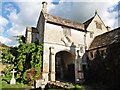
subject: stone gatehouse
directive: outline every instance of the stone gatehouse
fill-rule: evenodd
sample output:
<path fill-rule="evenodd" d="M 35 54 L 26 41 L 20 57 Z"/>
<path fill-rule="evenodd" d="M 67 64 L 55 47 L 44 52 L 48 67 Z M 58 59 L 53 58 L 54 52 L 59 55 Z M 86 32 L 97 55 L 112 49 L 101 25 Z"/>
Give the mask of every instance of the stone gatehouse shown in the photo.
<path fill-rule="evenodd" d="M 109 31 L 109 28 L 105 26 L 105 25 L 100 17 L 96 11 L 95 14 L 95 15 L 84 23 L 80 23 L 75 21 L 73 21 L 56 16 L 48 14 L 47 11 L 47 2 L 43 2 L 43 7 L 39 17 L 38 22 L 36 27 L 27 27 L 26 30 L 26 39 L 27 43 L 35 42 L 37 41 L 40 43 L 38 44 L 43 44 L 44 48 L 43 53 L 43 69 L 42 73 L 43 79 L 45 79 L 47 81 L 51 81 L 60 80 L 60 81 L 64 80 L 69 81 L 76 82 L 84 78 L 82 67 L 83 64 L 86 65 L 86 63 L 82 61 L 82 57 L 87 49 L 88 49 L 94 37 L 98 35 L 106 32 Z"/>

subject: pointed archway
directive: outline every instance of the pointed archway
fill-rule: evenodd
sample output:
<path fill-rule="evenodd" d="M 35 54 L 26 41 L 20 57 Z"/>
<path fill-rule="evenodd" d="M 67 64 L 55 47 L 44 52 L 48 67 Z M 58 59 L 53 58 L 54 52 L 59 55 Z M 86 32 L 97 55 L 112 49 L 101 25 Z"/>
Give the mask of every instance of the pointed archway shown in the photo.
<path fill-rule="evenodd" d="M 57 53 L 56 52 L 55 59 L 55 68 L 56 76 L 56 80 L 63 81 L 67 81 L 74 82 L 75 80 L 75 63 L 74 65 L 75 56 L 69 52 L 67 51 L 61 51 Z"/>

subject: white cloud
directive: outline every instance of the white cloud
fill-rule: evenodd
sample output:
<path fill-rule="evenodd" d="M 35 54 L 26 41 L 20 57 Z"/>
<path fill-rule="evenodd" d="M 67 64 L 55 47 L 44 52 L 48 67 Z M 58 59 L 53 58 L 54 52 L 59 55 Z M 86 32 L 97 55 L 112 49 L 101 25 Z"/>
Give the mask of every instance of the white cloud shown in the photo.
<path fill-rule="evenodd" d="M 8 22 L 8 20 L 1 16 L 0 17 L 1 22 L 0 20 L 0 26 L 3 26 L 7 24 Z"/>
<path fill-rule="evenodd" d="M 10 39 L 2 36 L 0 36 L 0 42 L 7 44 L 11 41 Z"/>
<path fill-rule="evenodd" d="M 50 13 L 56 15 L 66 18 L 74 20 L 80 22 L 84 22 L 93 16 L 94 16 L 94 12 L 97 10 L 99 15 L 100 15 L 105 24 L 106 25 L 108 25 L 113 28 L 119 27 L 117 25 L 118 20 L 115 18 L 118 14 L 118 11 L 110 12 L 108 12 L 108 8 L 114 9 L 113 8 L 114 5 L 115 7 L 118 3 L 118 0 L 115 0 L 99 2 L 94 0 L 86 0 L 90 2 L 88 2 L 84 1 L 86 2 L 81 1 L 83 2 L 70 2 L 71 0 L 61 0 L 61 1 L 58 6 L 57 4 L 54 8 L 54 9 L 51 10 Z M 70 1 L 68 2 L 66 1 Z"/>
<path fill-rule="evenodd" d="M 19 44 L 17 40 L 16 42 L 16 37 L 6 37 L 0 36 L 0 40 L 2 40 L 0 42 L 5 44 L 9 46 L 18 46 Z"/>
<path fill-rule="evenodd" d="M 1 16 L 0 17 L 0 34 L 1 36 L 5 29 L 4 28 L 4 25 L 5 27 L 8 23 L 8 20 Z"/>
<path fill-rule="evenodd" d="M 18 13 L 16 13 L 17 10 L 12 11 L 8 17 L 9 18 L 9 22 L 13 23 L 12 24 L 12 26 L 8 31 L 7 29 L 7 33 L 9 36 L 11 41 L 8 43 L 5 42 L 6 44 L 10 46 L 13 45 L 18 45 L 18 42 L 13 38 L 12 37 L 20 35 L 25 35 L 25 28 L 28 26 L 36 26 L 38 17 L 40 13 L 41 8 L 40 3 L 31 2 L 33 3 L 27 2 L 18 2 L 19 8 L 20 8 L 20 12 Z"/>
<path fill-rule="evenodd" d="M 51 2 L 54 0 L 47 0 L 48 4 L 48 6 L 47 8 L 49 13 L 66 18 L 81 22 L 83 22 L 87 20 L 93 16 L 96 9 L 102 18 L 105 23 L 105 25 L 108 25 L 114 28 L 115 27 L 117 27 L 117 22 L 119 21 L 116 21 L 115 16 L 116 16 L 118 12 L 117 11 L 115 12 L 110 13 L 107 11 L 109 7 L 110 8 L 113 9 L 112 6 L 117 4 L 118 2 L 118 0 L 114 0 L 108 1 L 110 0 L 99 2 L 96 0 L 86 0 L 88 1 L 80 0 L 60 0 L 60 3 L 57 5 L 53 5 Z M 18 13 L 16 13 L 17 9 L 12 7 L 12 11 L 8 17 L 9 17 L 9 23 L 10 22 L 12 23 L 12 27 L 7 31 L 8 35 L 11 37 L 23 34 L 24 36 L 25 32 L 25 28 L 28 26 L 34 26 L 34 28 L 37 24 L 37 21 L 39 17 L 42 6 L 42 3 L 41 5 L 42 0 L 14 0 L 12 1 L 16 1 L 19 6 L 20 10 L 20 12 Z M 18 44 L 15 40 L 16 39 L 10 38 L 11 39 L 6 38 L 6 39 L 5 43 L 9 45 L 13 45 Z M 3 19 L 1 23 L 0 21 L 0 25 L 3 26 L 7 24 L 8 22 L 8 20 L 4 19 Z M 0 30 L 1 30 L 0 32 L 3 32 L 4 30 L 4 28 L 1 28 Z M 3 40 L 4 37 L 0 37 L 3 38 L 0 40 Z M 65 2 L 70 2 L 68 3 L 63 3 Z M 9 43 L 6 42 L 7 40 Z M 1 21 L 1 16 L 0 19 Z"/>
<path fill-rule="evenodd" d="M 11 28 L 7 31 L 10 36 L 24 35 L 25 33 L 25 28 L 28 26 L 32 26 L 36 27 L 37 23 L 40 13 L 42 7 L 41 4 L 43 2 L 17 2 L 18 6 L 19 4 L 20 11 L 17 15 L 16 10 L 12 11 L 9 16 L 9 20 L 12 24 L 12 28 Z M 52 9 L 54 5 L 48 4 Z M 48 11 L 50 9 L 49 7 Z"/>
<path fill-rule="evenodd" d="M 0 27 L 0 34 L 1 36 L 4 31 L 4 28 L 2 27 Z"/>
<path fill-rule="evenodd" d="M 1 42 L 6 44 L 10 46 L 18 45 L 18 43 L 15 39 L 15 38 L 12 37 L 20 35 L 25 35 L 25 28 L 28 26 L 36 26 L 37 22 L 41 9 L 41 2 L 17 2 L 18 6 L 19 4 L 20 11 L 19 13 L 15 12 L 17 11 L 17 8 L 13 8 L 11 4 L 7 4 L 8 6 L 7 5 L 5 9 L 8 11 L 12 11 L 10 13 L 10 15 L 8 15 L 9 22 L 13 25 L 12 26 L 8 31 L 7 29 L 6 33 L 10 36 L 4 37 L 6 36 L 0 36 Z M 8 22 L 5 22 L 5 20 L 7 21 L 7 19 L 3 20 L 5 19 L 3 19 L 1 23 L 0 21 L 0 25 L 3 26 L 7 24 Z M 1 32 L 5 31 L 3 29 L 5 28 L 2 28 L 0 32 Z M 12 7 L 10 9 L 6 8 L 8 7 Z M 1 21 L 1 17 L 0 19 Z"/>

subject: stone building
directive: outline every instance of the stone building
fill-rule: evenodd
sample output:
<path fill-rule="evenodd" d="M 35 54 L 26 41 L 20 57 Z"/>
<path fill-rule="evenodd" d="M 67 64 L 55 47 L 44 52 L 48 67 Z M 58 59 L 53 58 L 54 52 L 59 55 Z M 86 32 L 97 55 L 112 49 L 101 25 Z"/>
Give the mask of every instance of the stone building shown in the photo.
<path fill-rule="evenodd" d="M 111 45 L 120 43 L 120 34 L 119 36 L 120 32 L 120 27 L 115 29 L 100 35 L 96 36 L 92 42 L 88 50 L 88 55 L 90 60 L 93 60 L 95 57 L 96 51 L 99 51 L 103 58 L 105 58 L 107 50 L 107 48 Z"/>
<path fill-rule="evenodd" d="M 70 20 L 60 17 L 48 14 L 47 11 L 47 2 L 43 2 L 43 7 L 39 17 L 38 22 L 36 27 L 27 27 L 26 30 L 26 39 L 27 43 L 38 42 L 44 45 L 43 55 L 43 59 L 42 78 L 46 80 L 46 81 L 50 81 L 61 80 L 59 81 L 65 80 L 69 81 L 76 82 L 83 79 L 82 61 L 82 57 L 86 50 L 87 49 L 89 48 L 91 42 L 94 38 L 94 37 L 98 35 L 106 32 L 109 31 L 109 28 L 107 28 L 101 19 L 97 12 L 95 12 L 95 14 L 92 18 L 87 21 L 83 23 L 81 23 L 74 21 Z"/>
<path fill-rule="evenodd" d="M 119 86 L 118 84 L 120 83 L 120 72 L 119 74 L 120 70 L 120 27 L 119 27 L 115 29 L 100 35 L 96 36 L 94 40 L 92 42 L 88 50 L 87 51 L 88 68 L 87 74 L 88 73 L 87 79 L 90 81 L 91 78 L 92 80 L 93 81 L 104 82 L 105 84 L 107 83 L 111 84 L 115 84 Z"/>

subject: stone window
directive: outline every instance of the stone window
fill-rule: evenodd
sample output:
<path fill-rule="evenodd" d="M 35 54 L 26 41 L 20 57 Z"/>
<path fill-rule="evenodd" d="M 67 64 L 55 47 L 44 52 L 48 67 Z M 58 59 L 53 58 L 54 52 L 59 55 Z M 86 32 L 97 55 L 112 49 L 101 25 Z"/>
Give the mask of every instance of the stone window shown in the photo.
<path fill-rule="evenodd" d="M 71 36 L 71 29 L 66 27 L 63 27 L 63 34 L 67 36 Z"/>
<path fill-rule="evenodd" d="M 82 45 L 80 48 L 80 52 L 83 53 L 84 53 L 84 49 Z"/>
<path fill-rule="evenodd" d="M 94 32 L 90 32 L 90 38 L 94 38 L 93 37 Z"/>
<path fill-rule="evenodd" d="M 90 52 L 90 57 L 93 58 L 94 57 L 93 52 Z"/>
<path fill-rule="evenodd" d="M 97 21 L 95 21 L 96 23 L 96 27 L 97 29 L 101 29 L 102 31 L 102 23 Z"/>
<path fill-rule="evenodd" d="M 104 54 L 104 50 L 101 50 L 100 52 L 102 57 Z"/>
<path fill-rule="evenodd" d="M 106 56 L 106 50 L 101 50 L 100 53 L 103 58 L 107 57 Z"/>

